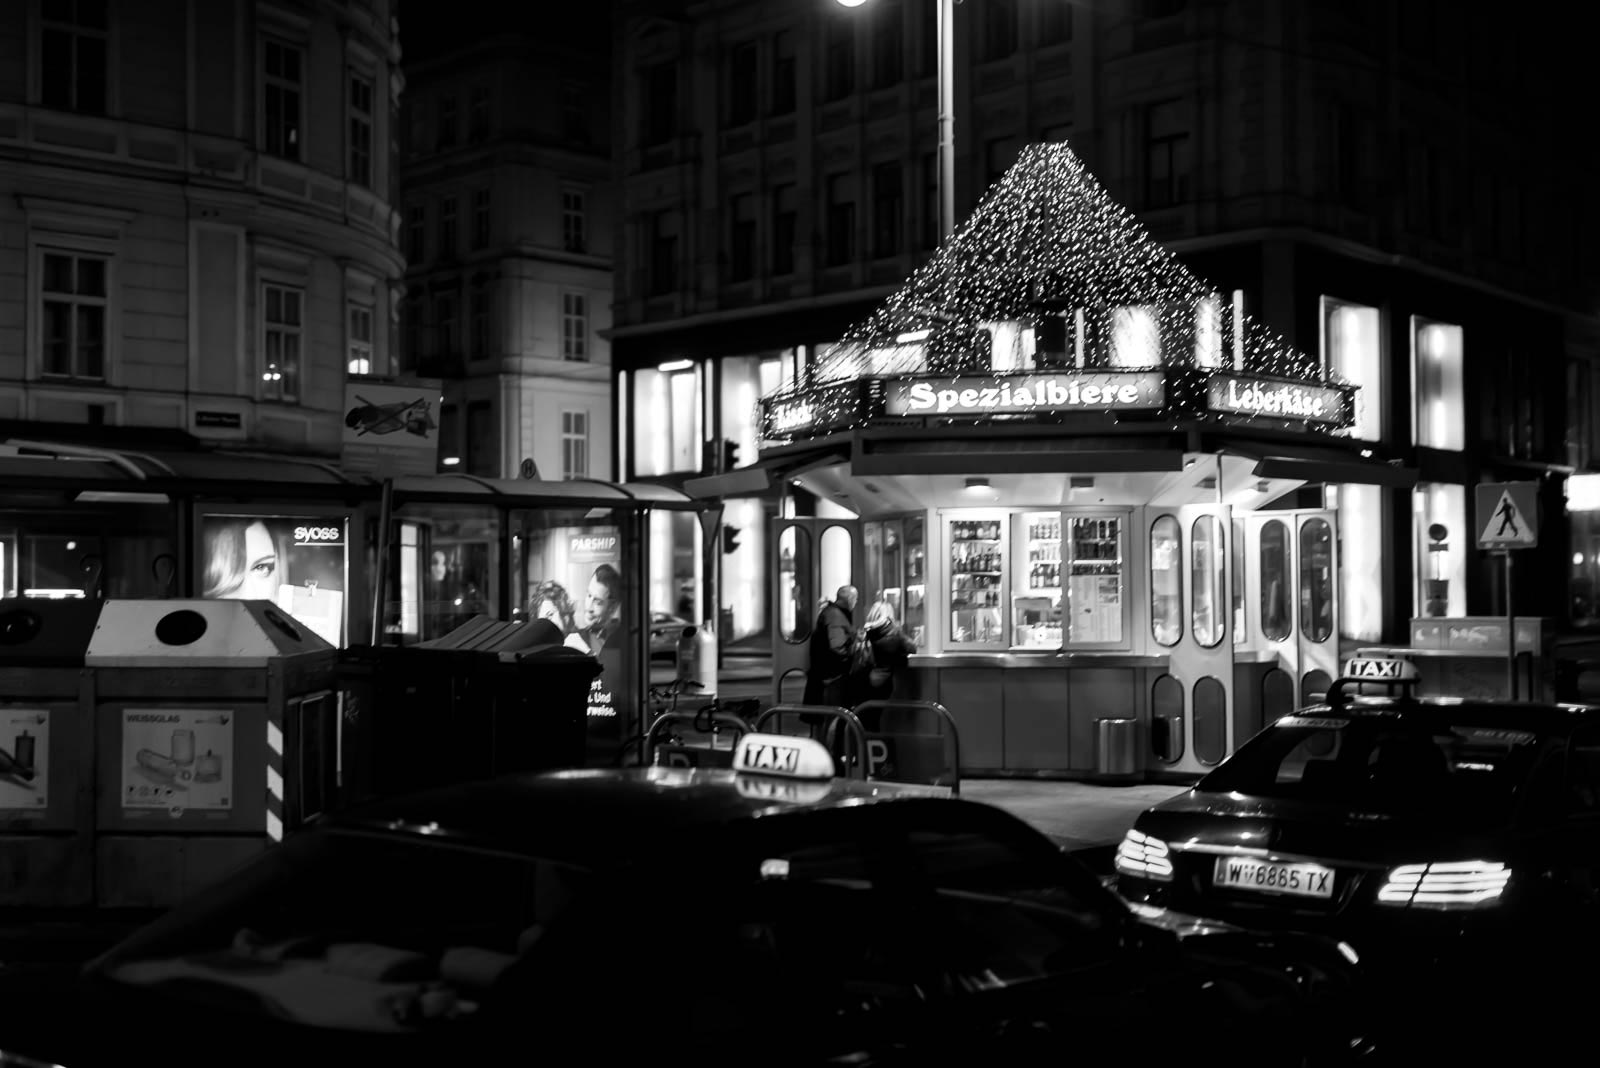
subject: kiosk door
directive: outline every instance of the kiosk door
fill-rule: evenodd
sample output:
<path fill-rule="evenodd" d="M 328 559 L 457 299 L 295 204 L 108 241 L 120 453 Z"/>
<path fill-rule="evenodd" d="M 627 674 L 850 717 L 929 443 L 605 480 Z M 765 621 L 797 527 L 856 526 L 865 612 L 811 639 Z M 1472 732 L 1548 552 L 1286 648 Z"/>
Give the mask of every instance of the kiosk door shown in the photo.
<path fill-rule="evenodd" d="M 1231 509 L 1223 504 L 1181 507 L 1155 513 L 1152 525 L 1152 558 L 1161 553 L 1181 569 L 1179 575 L 1167 577 L 1167 591 L 1182 591 L 1175 605 L 1158 589 L 1152 602 L 1153 637 L 1168 649 L 1170 682 L 1164 686 L 1166 704 L 1173 707 L 1181 690 L 1183 708 L 1181 748 L 1175 744 L 1178 724 L 1167 723 L 1163 729 L 1171 734 L 1166 763 L 1168 770 L 1200 773 L 1219 763 L 1233 749 L 1232 724 L 1234 646 L 1231 634 L 1231 589 L 1229 579 L 1232 534 Z"/>
<path fill-rule="evenodd" d="M 801 517 L 772 519 L 769 570 L 775 580 L 772 602 L 773 703 L 800 703 L 809 664 L 809 641 L 822 601 L 832 599 L 839 586 L 846 584 L 862 585 L 865 573 L 860 521 L 852 519 Z M 867 609 L 864 603 L 857 605 L 858 615 Z"/>
<path fill-rule="evenodd" d="M 1293 706 L 1319 701 L 1338 674 L 1337 513 L 1323 510 L 1258 512 L 1245 517 L 1246 551 L 1245 617 L 1248 629 L 1246 647 L 1273 654 L 1276 668 L 1292 679 Z M 1293 709 L 1270 709 L 1268 718 Z"/>

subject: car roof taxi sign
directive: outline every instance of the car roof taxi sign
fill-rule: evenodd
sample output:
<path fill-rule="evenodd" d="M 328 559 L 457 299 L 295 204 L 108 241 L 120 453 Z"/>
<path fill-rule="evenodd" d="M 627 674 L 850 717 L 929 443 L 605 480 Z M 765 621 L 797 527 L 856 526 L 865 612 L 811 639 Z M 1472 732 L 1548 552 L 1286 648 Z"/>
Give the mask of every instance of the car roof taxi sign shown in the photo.
<path fill-rule="evenodd" d="M 1420 673 L 1415 663 L 1407 659 L 1382 656 L 1357 656 L 1346 661 L 1340 677 L 1330 686 L 1325 701 L 1335 707 L 1353 696 L 1392 696 L 1409 695 L 1420 680 Z"/>
<path fill-rule="evenodd" d="M 831 780 L 835 774 L 834 762 L 826 747 L 814 739 L 773 734 L 749 733 L 739 737 L 733 756 L 733 770 L 742 775 L 758 775 L 805 780 Z"/>

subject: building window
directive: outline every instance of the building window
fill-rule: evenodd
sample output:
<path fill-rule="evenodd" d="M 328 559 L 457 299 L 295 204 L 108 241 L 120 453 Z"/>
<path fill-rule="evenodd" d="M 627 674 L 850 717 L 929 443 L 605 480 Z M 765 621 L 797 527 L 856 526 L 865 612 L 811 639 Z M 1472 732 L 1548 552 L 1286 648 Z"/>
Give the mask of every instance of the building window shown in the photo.
<path fill-rule="evenodd" d="M 457 317 L 457 299 L 454 293 L 443 293 L 435 295 L 433 303 L 435 339 L 434 355 L 449 360 L 456 356 L 459 347 Z"/>
<path fill-rule="evenodd" d="M 263 330 L 262 397 L 267 400 L 290 402 L 297 400 L 299 395 L 302 341 L 302 312 L 303 290 L 268 283 L 263 290 Z"/>
<path fill-rule="evenodd" d="M 1038 25 L 1037 38 L 1040 45 L 1052 45 L 1066 42 L 1072 40 L 1072 4 L 1058 0 L 1043 0 L 1038 9 Z"/>
<path fill-rule="evenodd" d="M 826 39 L 824 55 L 825 65 L 824 87 L 826 100 L 838 100 L 854 91 L 855 57 L 855 22 L 849 16 L 841 14 L 833 17 L 827 24 Z"/>
<path fill-rule="evenodd" d="M 726 111 L 729 126 L 740 126 L 756 118 L 757 106 L 758 51 L 755 42 L 743 42 L 731 47 L 728 58 L 726 89 L 727 93 Z"/>
<path fill-rule="evenodd" d="M 561 88 L 562 123 L 564 136 L 569 143 L 576 145 L 587 145 L 590 139 L 589 122 L 589 104 L 587 95 L 582 84 L 572 81 L 564 81 Z"/>
<path fill-rule="evenodd" d="M 266 40 L 264 46 L 262 111 L 263 149 L 268 154 L 291 160 L 299 160 L 301 156 L 302 53 L 300 49 L 274 40 Z"/>
<path fill-rule="evenodd" d="M 457 216 L 457 198 L 452 195 L 441 198 L 438 223 L 438 255 L 442 258 L 453 258 L 456 253 L 458 241 Z"/>
<path fill-rule="evenodd" d="M 1223 367 L 1224 332 L 1223 327 L 1223 301 L 1220 294 L 1211 294 L 1196 302 L 1194 337 L 1194 362 L 1198 367 L 1215 370 Z"/>
<path fill-rule="evenodd" d="M 472 195 L 473 225 L 473 249 L 486 248 L 490 242 L 490 191 L 486 188 L 475 190 Z"/>
<path fill-rule="evenodd" d="M 795 242 L 797 230 L 796 192 L 793 183 L 774 187 L 772 198 L 772 273 L 776 276 L 785 276 L 793 273 L 795 269 Z"/>
<path fill-rule="evenodd" d="M 349 125 L 349 180 L 365 188 L 372 188 L 373 84 L 369 79 L 354 75 L 350 78 Z"/>
<path fill-rule="evenodd" d="M 489 132 L 489 91 L 487 87 L 479 86 L 472 88 L 469 103 L 468 137 L 471 142 L 477 143 L 486 139 Z"/>
<path fill-rule="evenodd" d="M 921 12 L 917 33 L 917 48 L 918 76 L 922 78 L 932 78 L 937 73 L 939 60 L 938 19 L 938 3 L 921 3 L 917 6 Z"/>
<path fill-rule="evenodd" d="M 793 30 L 784 30 L 776 33 L 773 38 L 772 92 L 771 111 L 775 116 L 792 113 L 796 106 L 796 69 L 795 36 Z"/>
<path fill-rule="evenodd" d="M 643 72 L 642 85 L 643 90 L 642 111 L 644 119 L 643 141 L 645 145 L 657 145 L 670 140 L 676 134 L 677 114 L 677 81 L 675 64 L 669 61 L 651 65 Z"/>
<path fill-rule="evenodd" d="M 1016 0 L 984 0 L 982 57 L 985 62 L 1003 59 L 1013 54 L 1017 48 L 1017 19 Z"/>
<path fill-rule="evenodd" d="M 589 357 L 587 341 L 588 335 L 587 301 L 585 295 L 565 292 L 562 296 L 562 358 L 569 361 L 587 361 Z"/>
<path fill-rule="evenodd" d="M 103 0 L 57 0 L 42 5 L 40 36 L 40 102 L 45 107 L 101 115 L 108 111 L 109 24 L 107 3 Z"/>
<path fill-rule="evenodd" d="M 407 257 L 413 264 L 421 262 L 425 257 L 425 239 L 426 207 L 421 204 L 414 204 L 407 208 Z"/>
<path fill-rule="evenodd" d="M 1347 304 L 1324 296 L 1321 302 L 1323 365 L 1357 387 L 1355 399 L 1355 420 L 1350 432 L 1354 438 L 1373 441 L 1380 440 L 1382 435 L 1381 414 L 1383 410 L 1382 365 L 1380 346 L 1380 314 L 1377 308 Z"/>
<path fill-rule="evenodd" d="M 449 470 L 459 465 L 461 450 L 461 433 L 459 408 L 456 404 L 442 403 L 440 407 L 438 452 L 441 470 Z"/>
<path fill-rule="evenodd" d="M 347 372 L 354 376 L 365 376 L 373 374 L 373 313 L 370 307 L 351 303 L 348 307 L 348 347 Z"/>
<path fill-rule="evenodd" d="M 423 302 L 417 295 L 407 296 L 403 304 L 401 318 L 404 340 L 404 356 L 406 370 L 415 371 L 426 354 L 422 340 L 425 326 L 425 307 Z"/>
<path fill-rule="evenodd" d="M 468 473 L 479 476 L 494 477 L 499 475 L 495 444 L 497 430 L 493 420 L 493 407 L 490 401 L 471 401 L 466 405 L 467 433 L 467 446 L 466 465 Z"/>
<path fill-rule="evenodd" d="M 489 311 L 490 299 L 487 284 L 477 281 L 469 292 L 469 358 L 473 360 L 481 360 L 489 357 Z"/>
<path fill-rule="evenodd" d="M 1414 490 L 1414 573 L 1417 577 L 1414 614 L 1418 617 L 1457 617 L 1466 615 L 1466 582 L 1468 549 L 1476 544 L 1475 532 L 1467 528 L 1466 486 L 1449 483 L 1419 483 Z"/>
<path fill-rule="evenodd" d="M 670 212 L 658 212 L 651 215 L 648 225 L 649 259 L 650 270 L 648 283 L 650 296 L 670 293 L 677 288 L 678 243 L 678 225 L 676 217 Z"/>
<path fill-rule="evenodd" d="M 856 212 L 854 174 L 841 174 L 828 178 L 826 186 L 827 206 L 826 229 L 826 266 L 836 266 L 849 263 L 855 256 L 854 242 Z"/>
<path fill-rule="evenodd" d="M 1188 133 L 1182 110 L 1183 104 L 1178 101 L 1167 101 L 1146 106 L 1144 113 L 1145 152 L 1144 169 L 1145 186 L 1144 205 L 1149 208 L 1170 207 L 1184 202 L 1189 194 Z"/>
<path fill-rule="evenodd" d="M 921 205 L 921 246 L 924 250 L 937 248 L 942 236 L 940 232 L 940 209 L 939 166 L 937 153 L 927 153 L 922 156 L 920 171 L 922 188 Z"/>
<path fill-rule="evenodd" d="M 871 30 L 872 52 L 872 88 L 886 88 L 898 84 L 903 78 L 902 45 L 902 10 L 898 3 L 885 3 L 872 13 L 874 19 Z"/>
<path fill-rule="evenodd" d="M 1460 326 L 1412 317 L 1412 351 L 1413 389 L 1416 405 L 1414 415 L 1414 443 L 1420 446 L 1457 451 L 1464 449 L 1465 404 L 1464 389 L 1463 332 Z"/>
<path fill-rule="evenodd" d="M 1111 343 L 1109 357 L 1109 366 L 1123 368 L 1142 368 L 1158 366 L 1162 363 L 1161 334 L 1157 309 L 1151 306 L 1127 306 L 1111 309 Z"/>
<path fill-rule="evenodd" d="M 754 274 L 756 230 L 754 196 L 750 194 L 740 194 L 732 197 L 730 209 L 729 260 L 729 281 L 748 281 Z"/>
<path fill-rule="evenodd" d="M 1595 378 L 1592 365 L 1588 360 L 1569 360 L 1567 364 L 1567 389 L 1566 393 L 1567 413 L 1566 428 L 1567 464 L 1579 470 L 1588 469 L 1595 454 L 1595 438 L 1600 432 L 1600 425 L 1596 421 L 1597 408 L 1594 402 Z"/>
<path fill-rule="evenodd" d="M 561 436 L 562 448 L 562 478 L 566 480 L 587 478 L 589 473 L 588 456 L 589 431 L 588 426 L 588 413 L 584 411 L 563 411 Z"/>
<path fill-rule="evenodd" d="M 436 148 L 441 149 L 452 147 L 456 144 L 458 119 L 456 98 L 452 95 L 447 95 L 440 98 L 438 117 Z"/>
<path fill-rule="evenodd" d="M 103 257 L 72 252 L 51 250 L 41 252 L 41 371 L 46 375 L 98 380 L 105 379 L 106 359 L 109 260 Z"/>
<path fill-rule="evenodd" d="M 407 100 L 406 108 L 409 113 L 408 144 L 408 152 L 413 155 L 420 155 L 427 150 L 427 114 L 426 101 L 419 99 Z"/>
<path fill-rule="evenodd" d="M 562 216 L 563 247 L 567 252 L 578 253 L 587 253 L 586 216 L 586 199 L 583 191 L 565 190 L 561 193 Z"/>
<path fill-rule="evenodd" d="M 893 257 L 901 251 L 901 231 L 903 208 L 902 169 L 898 162 L 888 162 L 875 165 L 872 172 L 873 190 L 873 256 L 878 258 Z"/>

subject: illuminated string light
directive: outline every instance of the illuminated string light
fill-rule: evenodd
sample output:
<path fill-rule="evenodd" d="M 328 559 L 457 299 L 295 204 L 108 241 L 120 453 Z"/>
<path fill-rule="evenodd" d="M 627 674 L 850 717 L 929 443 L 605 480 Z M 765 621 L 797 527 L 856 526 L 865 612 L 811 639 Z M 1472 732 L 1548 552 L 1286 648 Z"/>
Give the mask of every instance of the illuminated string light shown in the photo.
<path fill-rule="evenodd" d="M 1065 143 L 1029 145 L 945 244 L 869 317 L 849 330 L 818 362 L 809 381 L 768 394 L 763 406 L 786 405 L 787 417 L 775 438 L 854 428 L 881 417 L 886 381 L 919 375 L 990 374 L 990 330 L 1012 322 L 1034 332 L 1049 314 L 1064 315 L 1068 353 L 1076 348 L 1076 313 L 1082 313 L 1090 368 L 1123 371 L 1159 369 L 1166 373 L 1168 406 L 1163 419 L 1246 421 L 1336 434 L 1339 430 L 1271 413 L 1218 415 L 1205 407 L 1205 385 L 1212 373 L 1234 371 L 1233 332 L 1240 332 L 1243 374 L 1348 390 L 1350 385 L 1248 314 L 1238 315 L 1218 290 L 1193 274 L 1102 187 Z"/>

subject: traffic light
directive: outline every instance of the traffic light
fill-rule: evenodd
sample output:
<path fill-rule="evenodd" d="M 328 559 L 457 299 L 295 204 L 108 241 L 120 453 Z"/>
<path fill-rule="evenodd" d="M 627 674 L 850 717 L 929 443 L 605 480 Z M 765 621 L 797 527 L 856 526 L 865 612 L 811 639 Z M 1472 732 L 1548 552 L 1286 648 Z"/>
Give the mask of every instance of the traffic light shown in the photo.
<path fill-rule="evenodd" d="M 722 546 L 724 553 L 734 553 L 739 547 L 737 538 L 741 529 L 725 523 L 722 528 Z"/>
<path fill-rule="evenodd" d="M 724 438 L 722 442 L 722 465 L 721 470 L 725 472 L 734 470 L 739 464 L 739 444 L 733 440 Z"/>

